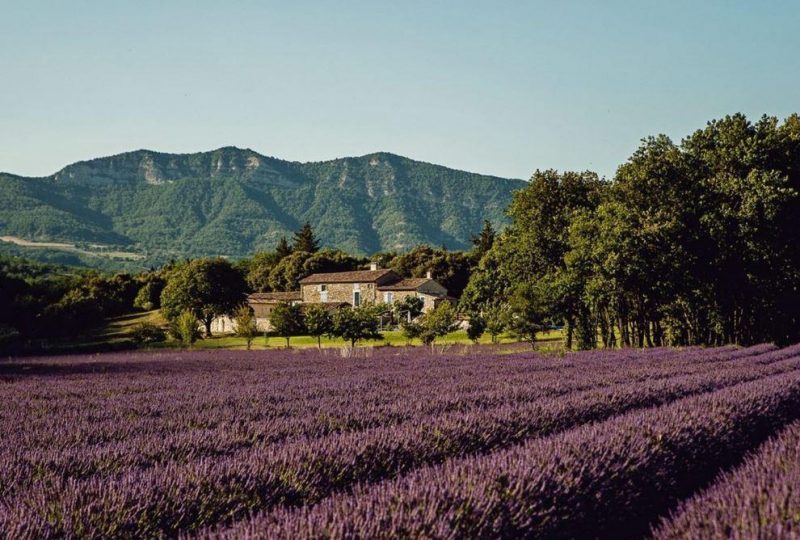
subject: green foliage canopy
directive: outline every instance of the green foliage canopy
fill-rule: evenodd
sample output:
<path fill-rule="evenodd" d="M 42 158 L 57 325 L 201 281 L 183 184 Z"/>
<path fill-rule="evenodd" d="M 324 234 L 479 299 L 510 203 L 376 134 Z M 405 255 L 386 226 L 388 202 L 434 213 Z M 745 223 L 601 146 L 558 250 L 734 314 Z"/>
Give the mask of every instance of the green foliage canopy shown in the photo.
<path fill-rule="evenodd" d="M 297 304 L 281 303 L 274 307 L 270 315 L 270 324 L 273 332 L 277 335 L 285 338 L 287 348 L 290 348 L 290 338 L 301 334 L 305 331 L 304 320 L 301 306 Z"/>
<path fill-rule="evenodd" d="M 382 335 L 379 330 L 381 309 L 377 306 L 373 306 L 368 304 L 362 304 L 361 306 L 355 307 L 345 307 L 336 311 L 333 317 L 333 326 L 331 334 L 350 342 L 351 347 L 355 347 L 358 342 L 367 339 L 382 339 Z"/>
<path fill-rule="evenodd" d="M 312 304 L 305 308 L 304 312 L 305 326 L 308 334 L 317 338 L 318 344 L 318 348 L 321 348 L 321 336 L 329 334 L 333 331 L 333 319 L 330 311 L 320 304 Z"/>
<path fill-rule="evenodd" d="M 243 276 L 225 259 L 218 258 L 214 259 L 198 259 L 190 262 L 179 268 L 169 276 L 167 284 L 161 294 L 161 309 L 166 319 L 174 319 L 187 309 L 205 326 L 206 335 L 211 336 L 211 323 L 215 317 L 232 314 L 245 300 L 246 285 Z"/>

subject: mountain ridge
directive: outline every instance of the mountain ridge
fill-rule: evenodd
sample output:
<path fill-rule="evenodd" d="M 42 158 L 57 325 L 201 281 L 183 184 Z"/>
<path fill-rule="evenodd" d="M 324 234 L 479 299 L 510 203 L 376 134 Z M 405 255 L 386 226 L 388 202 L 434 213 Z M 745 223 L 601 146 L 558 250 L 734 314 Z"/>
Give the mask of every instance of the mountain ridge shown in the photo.
<path fill-rule="evenodd" d="M 141 252 L 147 261 L 158 263 L 171 258 L 219 255 L 239 258 L 259 249 L 267 249 L 309 220 L 325 246 L 363 254 L 387 250 L 405 250 L 421 242 L 456 249 L 467 248 L 470 236 L 479 230 L 485 218 L 501 228 L 506 222 L 505 211 L 513 191 L 524 186 L 525 181 L 473 173 L 415 160 L 386 151 L 314 162 L 287 161 L 248 149 L 227 146 L 205 152 L 177 154 L 143 149 L 75 162 L 46 177 L 27 177 L 0 172 L 0 233 L 35 240 L 103 243 Z"/>

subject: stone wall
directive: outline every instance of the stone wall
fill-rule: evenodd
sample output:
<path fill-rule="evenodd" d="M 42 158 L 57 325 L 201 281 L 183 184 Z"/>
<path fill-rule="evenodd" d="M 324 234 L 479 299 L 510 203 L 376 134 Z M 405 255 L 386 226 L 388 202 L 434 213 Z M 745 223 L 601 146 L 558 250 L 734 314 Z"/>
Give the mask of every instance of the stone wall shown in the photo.
<path fill-rule="evenodd" d="M 375 283 L 338 283 L 336 284 L 327 284 L 327 299 L 324 301 L 330 303 L 341 302 L 345 302 L 352 305 L 354 301 L 354 290 L 360 289 L 362 304 L 366 302 L 373 303 L 379 303 L 382 299 L 382 294 L 379 296 Z M 321 284 L 308 284 L 301 287 L 303 303 L 319 303 L 323 302 L 321 295 Z"/>
<path fill-rule="evenodd" d="M 212 322 L 211 327 L 212 334 L 234 334 L 236 326 L 235 320 L 228 316 L 216 317 Z M 260 332 L 268 332 L 271 328 L 268 318 L 258 317 L 257 315 L 256 320 L 256 326 Z"/>
<path fill-rule="evenodd" d="M 438 289 L 445 289 L 442 287 L 434 287 L 435 291 L 431 294 L 426 294 L 425 292 L 411 291 L 387 291 L 393 293 L 393 298 L 392 303 L 396 303 L 401 301 L 408 296 L 421 298 L 423 301 L 423 312 L 425 313 L 434 309 L 436 304 L 434 303 L 446 293 L 442 293 L 438 294 Z M 384 293 L 382 290 L 379 295 L 379 301 L 384 303 Z"/>

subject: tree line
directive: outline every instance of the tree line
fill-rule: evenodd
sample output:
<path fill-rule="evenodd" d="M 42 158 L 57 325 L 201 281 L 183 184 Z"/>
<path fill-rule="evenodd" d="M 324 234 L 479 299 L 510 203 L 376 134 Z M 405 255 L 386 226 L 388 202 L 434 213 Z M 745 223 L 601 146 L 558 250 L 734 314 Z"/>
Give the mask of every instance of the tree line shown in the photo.
<path fill-rule="evenodd" d="M 123 273 L 110 275 L 88 270 L 32 262 L 14 257 L 0 257 L 0 331 L 0 350 L 31 350 L 44 345 L 69 341 L 88 335 L 109 318 L 137 311 L 159 310 L 167 321 L 167 332 L 153 324 L 144 324 L 132 334 L 137 343 L 164 342 L 167 333 L 187 345 L 204 336 L 210 338 L 212 321 L 219 316 L 234 316 L 241 334 L 251 342 L 255 333 L 253 315 L 245 303 L 247 293 L 297 290 L 301 279 L 313 273 L 357 270 L 375 262 L 393 267 L 404 277 L 420 277 L 432 269 L 441 275 L 441 281 L 457 288 L 466 286 L 469 270 L 479 260 L 477 253 L 452 252 L 443 247 L 420 246 L 406 253 L 379 253 L 370 258 L 353 256 L 338 250 L 322 249 L 310 224 L 306 223 L 294 235 L 291 242 L 282 237 L 273 251 L 256 253 L 252 258 L 232 261 L 220 257 L 178 261 L 134 275 Z M 401 309 L 418 317 L 422 306 L 400 304 L 393 306 L 366 306 L 336 314 L 315 314 L 314 310 L 297 311 L 294 306 L 281 306 L 275 316 L 288 313 L 292 315 L 276 321 L 277 334 L 287 338 L 306 333 L 319 337 L 326 335 L 339 337 L 353 344 L 361 340 L 380 338 L 378 328 L 383 316 L 396 321 L 392 313 Z M 424 331 L 409 327 L 409 332 L 429 343 L 441 334 L 442 324 Z M 495 234 L 488 221 L 484 228 L 484 237 Z M 456 321 L 453 311 L 445 315 Z"/>
<path fill-rule="evenodd" d="M 647 138 L 610 180 L 591 172 L 537 170 L 526 187 L 516 192 L 507 213 L 511 224 L 498 234 L 488 221 L 473 239 L 473 249 L 464 252 L 423 245 L 404 253 L 377 253 L 368 258 L 322 248 L 308 222 L 289 240 L 283 237 L 273 249 L 236 262 L 220 258 L 176 262 L 136 275 L 110 275 L 64 268 L 47 268 L 6 258 L 0 265 L 0 302 L 9 308 L 0 315 L 0 338 L 71 336 L 108 317 L 138 309 L 160 309 L 174 327 L 183 315 L 188 329 L 190 317 L 209 335 L 214 316 L 237 314 L 247 292 L 296 291 L 302 278 L 313 273 L 356 270 L 374 261 L 407 277 L 423 277 L 428 270 L 459 300 L 458 312 L 469 320 L 470 336 L 489 333 L 494 339 L 505 331 L 532 343 L 540 330 L 563 326 L 567 348 L 635 346 L 748 344 L 770 340 L 782 344 L 800 341 L 800 149 L 800 118 L 795 114 L 782 121 L 766 116 L 753 123 L 739 113 L 707 124 L 678 143 L 663 135 Z M 410 335 L 427 335 L 407 320 L 403 330 Z"/>
<path fill-rule="evenodd" d="M 665 136 L 648 137 L 609 182 L 590 172 L 536 171 L 527 188 L 517 192 L 508 212 L 513 222 L 481 260 L 461 298 L 462 310 L 480 314 L 508 308 L 510 319 L 528 318 L 532 323 L 565 325 L 567 345 L 585 349 L 599 346 L 629 346 L 749 344 L 766 341 L 785 343 L 800 341 L 800 253 L 798 242 L 800 211 L 800 118 L 795 114 L 782 122 L 766 116 L 753 123 L 740 113 L 710 122 L 677 144 Z"/>

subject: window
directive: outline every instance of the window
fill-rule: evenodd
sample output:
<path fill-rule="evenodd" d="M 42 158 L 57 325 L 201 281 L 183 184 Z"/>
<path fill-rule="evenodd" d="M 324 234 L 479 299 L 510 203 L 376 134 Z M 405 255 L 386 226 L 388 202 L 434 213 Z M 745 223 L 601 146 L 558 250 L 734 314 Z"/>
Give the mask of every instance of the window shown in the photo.
<path fill-rule="evenodd" d="M 355 283 L 353 286 L 353 290 L 355 291 L 359 291 L 360 293 L 360 285 L 359 283 Z"/>
<path fill-rule="evenodd" d="M 361 300 L 361 296 L 360 291 L 356 290 L 353 294 L 353 305 L 356 307 L 360 306 Z"/>
<path fill-rule="evenodd" d="M 384 303 L 391 304 L 393 303 L 393 293 L 391 292 L 384 292 Z"/>

